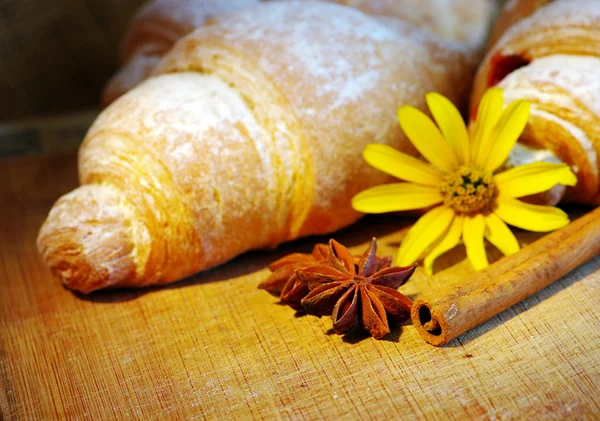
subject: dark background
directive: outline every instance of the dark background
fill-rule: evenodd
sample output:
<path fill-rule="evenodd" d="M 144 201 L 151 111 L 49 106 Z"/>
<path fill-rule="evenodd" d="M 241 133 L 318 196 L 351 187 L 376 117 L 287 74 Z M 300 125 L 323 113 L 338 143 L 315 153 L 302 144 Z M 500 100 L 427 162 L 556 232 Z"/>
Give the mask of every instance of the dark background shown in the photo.
<path fill-rule="evenodd" d="M 146 0 L 0 0 L 0 124 L 29 117 L 54 115 L 70 111 L 93 108 L 98 105 L 100 92 L 104 84 L 118 67 L 119 45 L 132 15 Z"/>

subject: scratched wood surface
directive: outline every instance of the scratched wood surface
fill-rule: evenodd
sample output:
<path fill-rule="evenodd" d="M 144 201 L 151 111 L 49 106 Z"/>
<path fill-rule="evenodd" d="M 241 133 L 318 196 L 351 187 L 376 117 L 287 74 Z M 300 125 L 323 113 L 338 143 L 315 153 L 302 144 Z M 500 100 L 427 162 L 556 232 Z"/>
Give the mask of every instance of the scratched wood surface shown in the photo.
<path fill-rule="evenodd" d="M 108 292 L 83 297 L 63 288 L 38 262 L 35 244 L 36 232 L 55 198 L 76 186 L 75 155 L 71 153 L 46 158 L 32 157 L 0 161 L 0 404 L 4 420 L 86 419 L 450 419 L 597 419 L 600 415 L 600 261 L 598 257 L 561 280 L 441 349 L 426 344 L 409 323 L 395 328 L 386 340 L 378 341 L 355 332 L 342 336 L 332 335 L 330 318 L 297 317 L 291 309 L 276 304 L 276 299 L 255 287 L 266 274 L 265 264 L 291 251 L 308 251 L 317 239 L 307 239 L 283 246 L 279 250 L 248 253 L 219 268 L 166 288 Z M 395 217 L 367 219 L 335 236 L 359 252 L 373 235 L 379 237 L 382 251 L 392 253 L 405 233 L 407 222 Z M 420 271 L 400 290 L 412 298 L 469 272 L 462 249 L 440 259 L 437 276 L 428 278 Z M 519 233 L 519 239 L 526 244 L 536 237 Z"/>

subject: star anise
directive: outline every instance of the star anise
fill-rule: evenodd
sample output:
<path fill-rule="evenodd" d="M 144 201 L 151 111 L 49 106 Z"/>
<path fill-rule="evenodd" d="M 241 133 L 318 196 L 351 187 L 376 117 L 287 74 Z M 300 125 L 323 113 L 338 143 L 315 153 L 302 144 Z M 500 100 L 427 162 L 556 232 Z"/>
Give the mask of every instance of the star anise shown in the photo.
<path fill-rule="evenodd" d="M 301 253 L 294 253 L 286 256 L 272 263 L 267 267 L 273 272 L 266 280 L 259 284 L 258 288 L 266 290 L 272 294 L 280 297 L 282 303 L 287 304 L 296 310 L 303 311 L 303 308 L 300 303 L 301 299 L 308 294 L 309 290 L 304 283 L 300 281 L 296 275 L 295 270 L 324 263 L 328 260 L 329 247 L 325 244 L 316 244 L 313 249 L 311 254 Z"/>
<path fill-rule="evenodd" d="M 280 302 L 289 306 L 298 311 L 304 312 L 304 308 L 301 304 L 301 300 L 310 292 L 305 283 L 298 278 L 296 274 L 297 270 L 311 266 L 318 265 L 331 265 L 329 258 L 329 246 L 326 244 L 316 244 L 313 249 L 311 254 L 303 253 L 292 253 L 270 264 L 268 267 L 273 273 L 257 287 L 266 290 L 272 294 L 280 297 Z M 377 257 L 378 270 L 386 268 L 390 266 L 392 260 L 390 256 Z M 352 256 L 357 265 L 361 256 Z"/>
<path fill-rule="evenodd" d="M 296 272 L 298 278 L 307 286 L 311 292 L 300 301 L 306 312 L 317 316 L 332 315 L 334 331 L 340 334 L 347 332 L 356 322 L 370 333 L 374 338 L 379 339 L 390 333 L 388 320 L 401 321 L 409 319 L 412 301 L 396 290 L 408 280 L 417 266 L 378 268 L 376 253 L 377 245 L 374 237 L 369 247 L 357 263 L 347 248 L 334 240 L 330 240 L 328 260 L 326 264 L 315 265 L 299 269 Z"/>

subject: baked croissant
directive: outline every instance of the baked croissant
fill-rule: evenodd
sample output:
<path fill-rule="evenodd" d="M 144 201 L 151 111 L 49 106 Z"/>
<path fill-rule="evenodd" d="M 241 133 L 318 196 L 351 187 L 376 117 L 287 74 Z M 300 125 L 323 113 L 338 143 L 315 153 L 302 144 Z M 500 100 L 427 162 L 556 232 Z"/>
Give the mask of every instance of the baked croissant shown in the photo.
<path fill-rule="evenodd" d="M 520 146 L 515 147 L 508 161 L 507 166 L 540 160 L 561 161 L 570 164 L 578 179 L 577 186 L 565 190 L 555 189 L 543 198 L 546 203 L 554 203 L 559 200 L 592 204 L 600 203 L 600 36 L 600 0 L 572 0 L 538 1 L 523 0 L 510 2 L 503 12 L 493 33 L 497 41 L 489 50 L 477 74 L 471 101 L 471 115 L 474 116 L 484 91 L 494 85 L 503 88 L 506 103 L 521 98 L 531 101 L 531 114 L 529 122 L 520 140 Z"/>
<path fill-rule="evenodd" d="M 466 98 L 473 64 L 468 55 L 400 23 L 389 26 L 356 10 L 332 4 L 316 2 L 266 3 L 228 16 L 181 39 L 159 64 L 156 74 L 105 109 L 91 127 L 79 151 L 80 187 L 58 200 L 39 232 L 38 247 L 45 264 L 69 287 L 86 293 L 102 288 L 170 283 L 224 262 L 249 249 L 269 248 L 306 235 L 329 233 L 352 223 L 361 216 L 351 208 L 351 198 L 365 188 L 388 181 L 388 176 L 368 166 L 360 153 L 368 143 L 382 142 L 409 153 L 415 153 L 396 122 L 395 111 L 405 103 L 425 110 L 425 93 L 436 90 L 460 105 Z"/>
<path fill-rule="evenodd" d="M 178 39 L 221 14 L 238 10 L 258 4 L 260 0 L 153 0 L 141 9 L 133 19 L 130 29 L 123 42 L 122 57 L 123 66 L 108 82 L 102 97 L 102 105 L 106 106 L 150 75 L 160 59 L 173 45 Z M 492 18 L 497 8 L 494 0 L 382 0 L 327 0 L 356 8 L 368 14 L 401 19 L 418 27 L 423 28 L 443 39 L 461 42 L 475 49 L 480 47 L 485 40 Z"/>

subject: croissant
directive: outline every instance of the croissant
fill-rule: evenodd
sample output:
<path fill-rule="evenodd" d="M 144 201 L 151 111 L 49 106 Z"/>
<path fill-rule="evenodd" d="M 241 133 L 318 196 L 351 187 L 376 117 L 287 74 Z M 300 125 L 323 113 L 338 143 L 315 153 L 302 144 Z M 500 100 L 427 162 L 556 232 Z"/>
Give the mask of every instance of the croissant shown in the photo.
<path fill-rule="evenodd" d="M 507 166 L 542 160 L 569 163 L 579 180 L 576 187 L 555 189 L 540 199 L 547 204 L 563 201 L 593 204 L 600 204 L 599 156 L 600 152 L 600 101 L 600 3 L 596 0 L 574 0 L 536 1 L 523 0 L 507 4 L 491 37 L 498 39 L 490 48 L 476 75 L 471 101 L 471 116 L 475 117 L 479 102 L 485 90 L 494 85 L 504 89 L 506 103 L 521 98 L 531 101 L 531 114 L 527 127 L 507 162 Z"/>
<path fill-rule="evenodd" d="M 79 151 L 79 173 L 82 186 L 58 199 L 38 235 L 38 247 L 44 262 L 68 287 L 85 293 L 108 287 L 131 287 L 172 282 L 224 262 L 247 250 L 270 247 L 307 235 L 329 233 L 352 223 L 362 216 L 351 208 L 351 198 L 362 189 L 388 181 L 388 176 L 366 165 L 360 153 L 369 142 L 385 143 L 409 153 L 415 153 L 396 122 L 395 112 L 402 103 L 425 109 L 424 93 L 439 91 L 459 105 L 464 103 L 474 65 L 470 56 L 402 24 L 387 25 L 354 9 L 332 4 L 316 2 L 274 2 L 232 14 L 181 39 L 159 64 L 155 75 L 117 100 L 101 113 L 88 132 Z"/>
<path fill-rule="evenodd" d="M 495 44 L 505 31 L 520 20 L 529 16 L 542 6 L 553 1 L 554 0 L 528 0 L 526 1 L 512 1 L 507 4 L 495 21 L 488 40 L 488 49 Z"/>
<path fill-rule="evenodd" d="M 106 106 L 142 81 L 149 77 L 160 59 L 173 45 L 178 39 L 221 14 L 238 10 L 258 4 L 260 0 L 153 0 L 141 9 L 133 19 L 130 30 L 125 37 L 122 50 L 122 67 L 107 84 L 103 93 L 101 103 Z M 494 0 L 454 0 L 450 2 L 446 0 L 328 0 L 356 8 L 368 14 L 401 19 L 416 26 L 423 28 L 443 39 L 461 42 L 475 49 L 480 47 L 487 35 L 492 18 L 497 8 Z"/>

